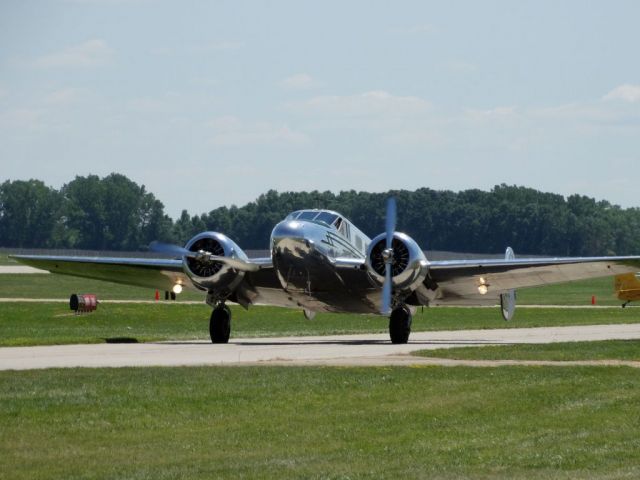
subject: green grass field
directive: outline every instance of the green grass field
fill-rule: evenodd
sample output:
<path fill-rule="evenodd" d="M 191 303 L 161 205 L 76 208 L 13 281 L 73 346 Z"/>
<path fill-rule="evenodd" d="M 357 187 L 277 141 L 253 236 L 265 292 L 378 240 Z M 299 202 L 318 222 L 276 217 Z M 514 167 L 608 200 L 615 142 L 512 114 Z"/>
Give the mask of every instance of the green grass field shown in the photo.
<path fill-rule="evenodd" d="M 187 368 L 55 369 L 23 372 L 0 372 L 0 479 L 63 478 L 101 479 L 248 478 L 393 478 L 616 479 L 640 477 L 640 377 L 636 369 L 619 367 L 541 368 L 537 367 L 465 368 L 388 368 L 211 367 Z M 66 303 L 0 303 L 0 342 L 1 346 L 190 339 L 208 339 L 209 306 L 182 304 L 178 301 L 153 304 L 101 304 L 95 313 L 73 316 Z M 504 323 L 497 308 L 435 308 L 419 310 L 414 318 L 413 331 L 640 322 L 640 308 L 592 309 L 519 308 L 513 321 Z M 387 331 L 387 319 L 379 316 L 320 314 L 312 321 L 304 320 L 301 311 L 267 307 L 242 308 L 232 305 L 234 319 L 232 336 L 314 335 Z M 68 298 L 70 293 L 96 293 L 100 299 L 152 299 L 154 291 L 55 275 L 0 275 L 0 297 Z M 586 342 L 567 346 L 561 344 L 505 347 L 504 358 L 526 358 L 530 355 L 546 359 L 637 358 L 638 342 Z M 612 295 L 612 279 L 519 291 L 519 303 L 588 304 L 592 295 Z M 491 353 L 488 346 L 453 351 Z"/>
<path fill-rule="evenodd" d="M 578 342 L 564 342 L 545 344 L 492 345 L 476 347 L 427 350 L 421 350 L 413 354 L 426 357 L 468 360 L 540 360 L 563 361 L 586 360 L 623 360 L 640 361 L 640 340 L 610 340 L 606 341 Z"/>
<path fill-rule="evenodd" d="M 18 275 L 0 274 L 0 298 L 68 298 L 71 293 L 94 293 L 103 299 L 154 299 L 155 291 L 147 288 L 133 287 L 94 280 L 84 279 L 62 275 L 40 274 Z M 549 305 L 590 305 L 592 296 L 596 296 L 597 305 L 621 305 L 622 301 L 615 299 L 612 278 L 611 277 L 519 290 L 518 295 L 518 303 L 522 305 L 530 304 Z M 198 292 L 186 290 L 178 296 L 178 300 L 203 300 L 204 295 Z"/>
<path fill-rule="evenodd" d="M 8 346 L 83 343 L 101 343 L 107 341 L 146 341 L 180 339 L 208 339 L 208 320 L 211 309 L 204 304 L 198 305 L 163 303 L 155 304 L 103 304 L 92 314 L 74 315 L 66 303 L 19 303 L 0 303 L 0 346 Z M 535 308 L 518 310 L 514 321 L 504 323 L 497 308 L 452 308 L 420 309 L 414 317 L 412 329 L 418 331 L 530 327 L 564 325 L 578 325 L 640 322 L 640 309 L 553 309 Z M 233 319 L 232 337 L 345 334 L 350 333 L 387 333 L 388 319 L 374 315 L 320 314 L 312 321 L 305 320 L 301 311 L 274 307 L 253 307 L 248 311 L 232 305 Z"/>
<path fill-rule="evenodd" d="M 640 477 L 640 376 L 629 368 L 539 368 L 513 367 L 494 369 L 458 368 L 206 368 L 84 369 L 0 373 L 0 479 L 67 478 L 99 479 L 104 478 L 152 479 L 197 478 L 496 478 L 513 479 L 636 478 Z"/>
<path fill-rule="evenodd" d="M 111 299 L 130 300 L 154 300 L 156 290 L 145 288 L 118 284 L 57 274 L 0 274 L 0 298 L 23 298 L 68 299 L 71 293 L 95 293 L 99 299 L 107 300 Z M 195 300 L 204 301 L 205 294 L 186 290 L 178 296 L 178 300 Z M 160 291 L 160 295 L 164 300 L 164 292 Z"/>
<path fill-rule="evenodd" d="M 517 300 L 520 305 L 590 305 L 592 296 L 596 296 L 596 304 L 601 305 L 621 305 L 623 302 L 617 299 L 614 292 L 614 281 L 613 277 L 605 277 L 600 278 L 574 282 L 517 290 Z"/>
<path fill-rule="evenodd" d="M 65 303 L 0 303 L 0 346 L 19 345 L 79 343 L 92 343 L 108 341 L 146 341 L 176 339 L 207 339 L 210 308 L 205 305 L 202 294 L 187 291 L 178 296 L 178 301 L 146 305 L 103 303 L 93 314 L 77 316 L 72 314 Z M 633 308 L 601 310 L 588 308 L 577 310 L 537 309 L 518 309 L 514 321 L 507 323 L 502 320 L 498 308 L 451 308 L 418 309 L 413 325 L 413 331 L 479 328 L 512 328 L 541 326 L 610 323 L 634 323 L 640 321 L 640 309 Z M 319 335 L 345 333 L 387 332 L 387 318 L 373 315 L 319 314 L 313 322 L 304 320 L 299 310 L 264 307 L 253 307 L 247 312 L 233 305 L 233 336 L 306 335 Z M 97 293 L 99 300 L 152 300 L 156 294 L 153 290 L 61 275 L 41 274 L 18 275 L 2 274 L 0 278 L 0 298 L 46 298 L 67 300 L 70 293 Z M 594 280 L 519 291 L 518 301 L 522 304 L 589 304 L 580 300 L 611 288 L 611 279 Z M 202 301 L 201 305 L 179 305 L 184 300 Z"/>

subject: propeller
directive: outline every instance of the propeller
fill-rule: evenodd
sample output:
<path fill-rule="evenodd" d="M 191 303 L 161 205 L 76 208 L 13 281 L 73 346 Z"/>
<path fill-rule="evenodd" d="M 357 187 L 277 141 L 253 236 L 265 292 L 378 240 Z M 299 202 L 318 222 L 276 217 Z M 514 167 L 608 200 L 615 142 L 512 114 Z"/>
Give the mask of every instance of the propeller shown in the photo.
<path fill-rule="evenodd" d="M 387 200 L 385 224 L 386 236 L 386 247 L 382 254 L 385 265 L 385 278 L 383 286 L 381 313 L 387 315 L 391 312 L 392 280 L 392 267 L 394 259 L 394 252 L 392 247 L 396 224 L 396 217 L 397 211 L 395 198 L 391 197 Z"/>
<path fill-rule="evenodd" d="M 180 246 L 156 241 L 150 242 L 149 249 L 153 252 L 193 258 L 203 262 L 216 262 L 225 264 L 237 270 L 244 271 L 256 271 L 260 269 L 260 265 L 256 263 L 252 263 L 235 257 L 226 257 L 222 255 L 214 255 L 209 252 L 202 250 L 194 252 Z"/>
<path fill-rule="evenodd" d="M 194 257 L 196 256 L 197 252 L 190 251 L 183 247 L 177 245 L 165 243 L 157 241 L 152 241 L 149 245 L 149 250 L 158 253 L 176 255 Z"/>

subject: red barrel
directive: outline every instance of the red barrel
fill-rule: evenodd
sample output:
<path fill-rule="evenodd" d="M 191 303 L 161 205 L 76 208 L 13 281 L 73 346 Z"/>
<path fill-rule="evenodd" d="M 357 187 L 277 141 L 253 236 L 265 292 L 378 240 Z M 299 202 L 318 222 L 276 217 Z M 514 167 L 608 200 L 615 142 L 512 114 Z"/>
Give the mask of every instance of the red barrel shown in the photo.
<path fill-rule="evenodd" d="M 70 298 L 70 309 L 78 313 L 85 313 L 95 311 L 97 308 L 98 302 L 97 298 L 95 294 L 72 294 Z"/>

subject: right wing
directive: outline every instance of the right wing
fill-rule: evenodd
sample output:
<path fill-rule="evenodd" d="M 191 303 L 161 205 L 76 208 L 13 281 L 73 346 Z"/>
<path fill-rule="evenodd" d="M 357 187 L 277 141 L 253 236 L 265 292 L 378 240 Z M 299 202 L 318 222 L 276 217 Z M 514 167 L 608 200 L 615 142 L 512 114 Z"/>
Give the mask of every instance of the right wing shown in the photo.
<path fill-rule="evenodd" d="M 152 258 L 101 257 L 26 255 L 15 255 L 10 257 L 24 264 L 53 273 L 69 275 L 149 288 L 169 291 L 177 284 L 196 290 L 188 276 L 184 272 L 182 259 Z M 220 256 L 211 256 L 213 261 L 224 263 L 237 270 L 248 272 L 268 271 L 272 266 L 271 258 L 256 258 L 245 260 Z"/>
<path fill-rule="evenodd" d="M 193 288 L 192 283 L 184 272 L 181 260 L 174 259 L 148 258 L 91 257 L 67 256 L 20 255 L 10 256 L 23 264 L 54 273 L 69 275 L 87 278 L 168 291 L 172 289 L 178 283 L 184 286 Z"/>

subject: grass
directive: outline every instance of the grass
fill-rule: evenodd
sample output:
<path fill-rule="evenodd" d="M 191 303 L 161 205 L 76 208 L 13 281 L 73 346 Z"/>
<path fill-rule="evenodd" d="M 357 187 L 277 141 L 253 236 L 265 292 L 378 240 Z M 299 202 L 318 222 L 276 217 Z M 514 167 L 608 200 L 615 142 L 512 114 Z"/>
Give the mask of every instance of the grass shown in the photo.
<path fill-rule="evenodd" d="M 519 367 L 492 369 L 456 368 L 198 368 L 84 369 L 0 373 L 0 478 L 166 479 L 183 478 L 534 478 L 638 478 L 640 474 L 640 418 L 636 413 L 640 400 L 640 378 L 635 370 L 624 368 L 569 368 L 547 369 Z"/>
<path fill-rule="evenodd" d="M 178 339 L 208 339 L 208 321 L 211 309 L 204 304 L 197 305 L 169 303 L 147 304 L 101 304 L 93 314 L 73 315 L 66 303 L 0 303 L 0 346 L 9 346 L 84 343 L 101 343 L 107 341 L 148 341 Z M 418 331 L 505 328 L 624 323 L 640 323 L 640 309 L 633 308 L 621 309 L 520 309 L 513 321 L 504 323 L 497 308 L 432 308 L 418 311 L 414 317 L 412 329 Z M 318 314 L 313 321 L 305 320 L 301 311 L 274 307 L 252 307 L 248 312 L 237 306 L 231 306 L 233 317 L 232 337 L 345 334 L 350 333 L 387 333 L 388 320 L 384 317 L 373 315 L 331 314 Z"/>
<path fill-rule="evenodd" d="M 522 289 L 517 291 L 517 302 L 522 305 L 590 305 L 592 296 L 596 296 L 596 303 L 599 305 L 620 305 L 624 303 L 616 298 L 614 288 L 614 281 L 613 277 L 604 277 L 600 278 L 565 283 L 532 288 Z"/>
<path fill-rule="evenodd" d="M 19 298 L 56 298 L 67 299 L 71 293 L 96 293 L 101 299 L 153 299 L 155 291 L 147 288 L 133 287 L 94 280 L 84 279 L 63 275 L 39 274 L 20 275 L 0 274 L 0 297 Z M 596 296 L 597 304 L 602 305 L 621 305 L 621 301 L 617 300 L 614 294 L 613 277 L 602 278 L 519 290 L 517 300 L 520 305 L 590 305 L 592 296 Z M 178 300 L 203 300 L 204 294 L 187 290 L 178 296 Z"/>
<path fill-rule="evenodd" d="M 99 299 L 146 300 L 153 300 L 155 296 L 155 290 L 147 288 L 117 284 L 103 281 L 79 278 L 66 275 L 48 274 L 0 274 L 0 298 L 26 298 L 69 299 L 70 293 L 96 293 Z M 186 290 L 178 296 L 178 300 L 199 300 L 204 302 L 204 293 Z M 164 291 L 159 294 L 164 298 Z"/>
<path fill-rule="evenodd" d="M 73 316 L 65 303 L 32 304 L 22 303 L 0 303 L 0 346 L 75 343 L 92 343 L 118 340 L 145 341 L 176 339 L 207 339 L 210 308 L 205 305 L 202 293 L 184 291 L 175 302 L 146 305 L 119 305 L 104 303 L 91 315 Z M 586 308 L 582 310 L 532 309 L 519 309 L 514 320 L 508 323 L 503 322 L 497 308 L 436 308 L 419 310 L 414 318 L 413 331 L 482 328 L 504 328 L 607 323 L 634 323 L 640 321 L 640 310 L 635 308 L 603 310 Z M 374 315 L 320 314 L 312 321 L 305 321 L 300 311 L 266 307 L 253 307 L 247 312 L 238 307 L 232 307 L 234 317 L 233 336 L 318 335 L 345 333 L 387 332 L 387 319 Z M 68 300 L 69 293 L 97 293 L 99 300 L 153 300 L 154 290 L 62 275 L 40 274 L 19 275 L 0 274 L 0 298 L 46 298 Z M 573 304 L 586 297 L 590 300 L 592 292 L 612 290 L 611 279 L 600 279 L 518 291 L 518 301 L 522 304 L 568 303 Z M 177 305 L 183 300 L 203 301 L 202 305 Z"/>
<path fill-rule="evenodd" d="M 469 348 L 459 347 L 447 349 L 423 350 L 414 353 L 418 356 L 466 360 L 539 360 L 562 361 L 591 360 L 621 360 L 640 361 L 640 340 L 609 340 L 607 341 L 575 342 L 566 342 L 542 344 L 493 345 Z"/>
<path fill-rule="evenodd" d="M 0 252 L 0 265 L 14 265 L 18 263 L 15 260 L 11 259 L 8 258 L 8 254 Z"/>

